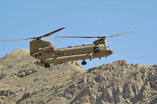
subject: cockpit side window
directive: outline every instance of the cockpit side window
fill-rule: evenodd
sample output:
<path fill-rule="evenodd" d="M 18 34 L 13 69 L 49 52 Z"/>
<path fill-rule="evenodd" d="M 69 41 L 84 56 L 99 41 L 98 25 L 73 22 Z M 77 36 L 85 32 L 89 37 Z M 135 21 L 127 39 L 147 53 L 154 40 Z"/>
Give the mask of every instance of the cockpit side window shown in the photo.
<path fill-rule="evenodd" d="M 104 48 L 107 49 L 107 47 L 108 46 L 104 45 Z"/>
<path fill-rule="evenodd" d="M 94 53 L 98 53 L 99 52 L 99 48 L 97 47 L 94 48 Z"/>

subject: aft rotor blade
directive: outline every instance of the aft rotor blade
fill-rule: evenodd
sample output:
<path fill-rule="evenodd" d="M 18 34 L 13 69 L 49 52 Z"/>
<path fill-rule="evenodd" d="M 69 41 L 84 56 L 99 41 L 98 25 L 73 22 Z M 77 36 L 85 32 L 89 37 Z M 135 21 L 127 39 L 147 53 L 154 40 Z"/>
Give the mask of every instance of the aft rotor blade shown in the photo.
<path fill-rule="evenodd" d="M 134 31 L 130 31 L 130 32 L 123 33 L 114 35 L 106 36 L 104 37 L 114 37 L 124 35 L 131 33 L 135 32 Z"/>
<path fill-rule="evenodd" d="M 8 40 L 0 40 L 0 42 L 6 42 L 13 41 L 17 41 L 28 40 L 32 38 L 26 38 L 24 39 L 20 39 Z"/>
<path fill-rule="evenodd" d="M 39 37 L 40 38 L 46 37 L 51 35 L 65 28 L 63 27 L 61 28 L 60 28 L 56 30 L 51 32 Z"/>

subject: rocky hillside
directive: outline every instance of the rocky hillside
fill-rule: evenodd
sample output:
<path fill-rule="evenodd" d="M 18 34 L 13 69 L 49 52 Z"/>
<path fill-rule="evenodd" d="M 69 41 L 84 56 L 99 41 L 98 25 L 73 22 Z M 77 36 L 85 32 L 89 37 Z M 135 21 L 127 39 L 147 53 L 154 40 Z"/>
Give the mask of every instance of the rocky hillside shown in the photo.
<path fill-rule="evenodd" d="M 52 64 L 50 69 L 46 69 L 43 67 L 37 66 L 33 64 L 35 60 L 29 56 L 29 50 L 19 49 L 8 54 L 0 59 L 0 104 L 157 104 L 157 65 L 149 66 L 140 65 L 136 64 L 127 64 L 126 60 L 116 61 L 112 63 L 106 64 L 86 70 L 81 67 L 77 62 L 69 62 L 61 64 Z"/>

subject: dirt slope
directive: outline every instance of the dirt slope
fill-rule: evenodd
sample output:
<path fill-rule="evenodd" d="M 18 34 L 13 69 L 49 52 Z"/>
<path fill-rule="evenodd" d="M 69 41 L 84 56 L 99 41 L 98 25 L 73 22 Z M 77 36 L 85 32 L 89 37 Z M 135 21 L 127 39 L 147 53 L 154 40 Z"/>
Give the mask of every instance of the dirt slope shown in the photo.
<path fill-rule="evenodd" d="M 61 64 L 52 64 L 51 68 L 47 69 L 33 64 L 35 60 L 29 56 L 29 50 L 19 49 L 8 54 L 0 59 L 0 104 L 157 104 L 157 65 L 150 66 L 146 66 L 135 64 L 127 64 L 126 60 L 116 61 L 109 64 L 105 64 L 100 66 L 89 69 L 88 71 L 84 69 L 76 62 L 69 62 Z"/>

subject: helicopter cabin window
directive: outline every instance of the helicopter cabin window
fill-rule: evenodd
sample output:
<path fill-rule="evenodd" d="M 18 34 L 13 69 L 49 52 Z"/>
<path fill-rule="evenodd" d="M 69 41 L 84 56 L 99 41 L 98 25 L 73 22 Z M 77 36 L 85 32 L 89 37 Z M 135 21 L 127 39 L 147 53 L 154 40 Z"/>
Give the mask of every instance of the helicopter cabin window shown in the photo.
<path fill-rule="evenodd" d="M 58 53 L 58 55 L 61 55 L 61 53 Z"/>
<path fill-rule="evenodd" d="M 84 53 L 87 53 L 87 50 L 84 50 Z"/>
<path fill-rule="evenodd" d="M 65 56 L 67 54 L 64 53 L 61 55 Z"/>
<path fill-rule="evenodd" d="M 97 47 L 94 48 L 94 53 L 98 53 L 99 52 L 99 48 Z"/>
<path fill-rule="evenodd" d="M 76 51 L 74 51 L 73 54 L 76 54 Z"/>

